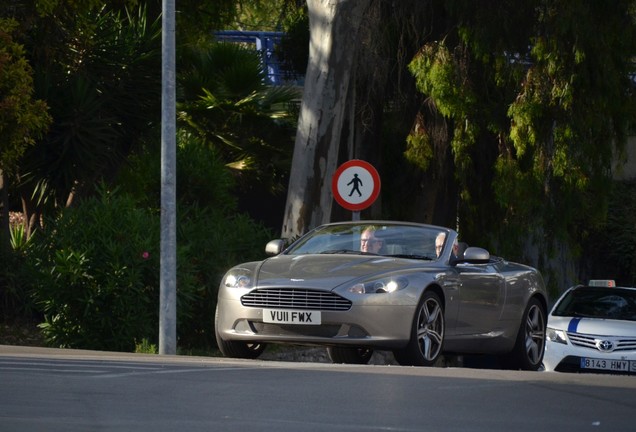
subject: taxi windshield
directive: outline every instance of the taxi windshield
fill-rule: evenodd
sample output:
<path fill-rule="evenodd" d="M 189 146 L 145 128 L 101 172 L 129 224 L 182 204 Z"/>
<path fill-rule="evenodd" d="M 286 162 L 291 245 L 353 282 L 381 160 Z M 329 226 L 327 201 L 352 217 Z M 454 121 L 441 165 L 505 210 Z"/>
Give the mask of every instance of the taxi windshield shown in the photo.
<path fill-rule="evenodd" d="M 579 287 L 569 292 L 556 307 L 552 315 L 560 316 L 584 317 L 636 321 L 636 290 L 616 288 L 588 287 Z"/>

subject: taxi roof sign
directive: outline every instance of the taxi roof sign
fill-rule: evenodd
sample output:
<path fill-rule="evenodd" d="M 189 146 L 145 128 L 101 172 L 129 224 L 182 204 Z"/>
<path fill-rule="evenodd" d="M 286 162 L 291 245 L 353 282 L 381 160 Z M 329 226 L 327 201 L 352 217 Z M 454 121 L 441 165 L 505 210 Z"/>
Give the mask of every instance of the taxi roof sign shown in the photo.
<path fill-rule="evenodd" d="M 590 280 L 588 285 L 590 286 L 601 287 L 616 287 L 615 281 L 613 280 Z"/>

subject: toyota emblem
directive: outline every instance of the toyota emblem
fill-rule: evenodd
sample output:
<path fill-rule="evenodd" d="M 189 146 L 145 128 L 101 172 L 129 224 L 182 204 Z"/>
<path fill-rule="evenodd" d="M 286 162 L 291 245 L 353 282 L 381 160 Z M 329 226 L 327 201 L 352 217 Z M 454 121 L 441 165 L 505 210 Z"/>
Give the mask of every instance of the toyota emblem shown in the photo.
<path fill-rule="evenodd" d="M 606 340 L 600 340 L 596 342 L 596 344 L 597 348 L 601 351 L 605 352 L 609 352 L 613 351 L 614 347 L 614 343 L 612 341 Z"/>

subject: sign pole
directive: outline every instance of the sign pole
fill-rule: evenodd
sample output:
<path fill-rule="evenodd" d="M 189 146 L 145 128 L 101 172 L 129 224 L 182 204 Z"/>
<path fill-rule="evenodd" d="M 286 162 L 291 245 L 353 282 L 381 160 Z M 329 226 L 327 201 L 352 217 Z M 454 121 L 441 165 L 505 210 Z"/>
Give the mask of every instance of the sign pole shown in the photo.
<path fill-rule="evenodd" d="M 175 23 L 175 0 L 163 0 L 162 7 L 162 110 L 161 133 L 161 213 L 160 268 L 160 300 L 159 323 L 159 354 L 176 355 L 176 213 L 176 110 Z"/>

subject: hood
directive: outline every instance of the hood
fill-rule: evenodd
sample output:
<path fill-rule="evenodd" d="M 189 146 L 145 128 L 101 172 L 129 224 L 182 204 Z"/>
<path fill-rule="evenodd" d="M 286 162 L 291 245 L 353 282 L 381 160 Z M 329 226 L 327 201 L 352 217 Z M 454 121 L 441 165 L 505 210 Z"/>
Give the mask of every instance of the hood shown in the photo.
<path fill-rule="evenodd" d="M 550 316 L 548 324 L 549 327 L 560 329 L 565 331 L 583 334 L 607 336 L 622 336 L 633 337 L 636 333 L 636 321 L 619 320 L 592 318 L 584 318 L 562 317 Z"/>
<path fill-rule="evenodd" d="M 368 278 L 374 275 L 378 276 L 392 272 L 398 269 L 402 270 L 409 267 L 409 262 L 414 263 L 413 267 L 421 268 L 424 263 L 390 257 L 357 255 L 280 255 L 263 261 L 257 275 L 256 286 L 263 288 L 275 286 L 280 287 L 293 287 L 331 290 L 345 283 L 350 282 L 362 277 Z"/>

